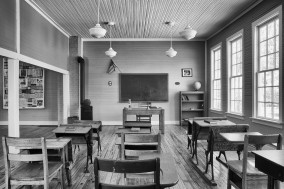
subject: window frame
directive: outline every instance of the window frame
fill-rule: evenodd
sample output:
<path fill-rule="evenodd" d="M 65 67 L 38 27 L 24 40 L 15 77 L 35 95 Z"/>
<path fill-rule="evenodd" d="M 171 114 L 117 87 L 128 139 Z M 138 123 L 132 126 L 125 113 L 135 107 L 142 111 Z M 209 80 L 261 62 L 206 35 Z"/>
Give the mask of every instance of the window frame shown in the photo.
<path fill-rule="evenodd" d="M 210 81 L 211 85 L 211 97 L 210 110 L 215 112 L 216 113 L 221 113 L 222 111 L 222 92 L 222 43 L 218 43 L 218 44 L 214 46 L 210 49 L 211 57 L 211 65 L 210 69 L 211 75 Z M 218 51 L 216 50 L 220 50 L 220 83 L 220 98 L 221 96 L 220 103 L 220 109 L 215 109 L 217 108 L 213 107 L 214 101 L 214 89 L 213 85 L 214 81 L 214 70 L 215 66 L 214 57 L 214 52 Z"/>
<path fill-rule="evenodd" d="M 252 67 L 253 65 L 253 103 L 252 122 L 254 122 L 260 124 L 278 128 L 282 128 L 283 126 L 283 92 L 282 93 L 283 87 L 282 88 L 283 82 L 283 75 L 282 56 L 283 58 L 282 49 L 282 41 L 283 39 L 281 33 L 282 35 L 282 5 L 281 5 L 276 8 L 252 23 L 252 37 L 253 41 L 252 42 L 253 62 Z M 280 18 L 279 19 L 279 120 L 275 120 L 262 118 L 257 117 L 257 94 L 258 96 L 257 87 L 257 76 L 259 63 L 258 58 L 259 48 L 258 44 L 259 42 L 258 27 L 270 21 L 276 17 Z"/>
<path fill-rule="evenodd" d="M 243 29 L 235 33 L 226 39 L 227 58 L 227 64 L 228 62 L 227 69 L 228 77 L 227 84 L 228 88 L 227 89 L 228 98 L 227 99 L 227 110 L 226 114 L 229 116 L 235 117 L 236 118 L 243 119 L 244 111 L 244 44 L 243 35 L 244 31 Z M 242 99 L 242 106 L 241 113 L 233 112 L 231 112 L 231 82 L 232 76 L 231 72 L 232 66 L 232 42 L 233 42 L 241 37 L 242 43 L 241 47 L 242 49 L 242 57 L 241 61 L 242 67 L 242 75 L 241 73 L 242 81 L 242 95 L 241 93 Z"/>

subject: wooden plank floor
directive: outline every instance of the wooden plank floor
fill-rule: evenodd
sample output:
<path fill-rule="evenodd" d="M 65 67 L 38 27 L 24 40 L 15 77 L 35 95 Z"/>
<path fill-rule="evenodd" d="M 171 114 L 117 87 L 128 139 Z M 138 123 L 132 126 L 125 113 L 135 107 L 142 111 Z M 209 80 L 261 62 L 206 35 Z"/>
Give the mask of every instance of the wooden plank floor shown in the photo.
<path fill-rule="evenodd" d="M 167 152 L 172 154 L 175 160 L 177 170 L 180 182 L 171 189 L 208 189 L 212 188 L 217 189 L 225 189 L 227 181 L 227 168 L 214 158 L 214 169 L 215 179 L 217 183 L 217 186 L 213 187 L 207 184 L 196 170 L 196 167 L 187 148 L 187 139 L 185 130 L 183 127 L 172 125 L 166 125 L 166 133 L 162 137 L 162 151 Z M 89 164 L 90 173 L 83 173 L 83 170 L 86 163 L 86 149 L 85 145 L 80 145 L 80 151 L 76 151 L 75 155 L 75 163 L 73 164 L 71 172 L 72 176 L 72 186 L 67 188 L 74 189 L 78 189 L 82 188 L 87 189 L 94 188 L 93 169 L 93 164 Z M 98 155 L 102 158 L 115 159 L 119 158 L 118 149 L 115 145 L 116 136 L 115 132 L 118 126 L 104 126 L 101 135 L 101 140 L 102 150 L 101 154 L 97 154 L 97 144 L 94 145 L 94 152 L 93 157 Z M 21 126 L 20 132 L 22 137 L 38 137 L 43 136 L 47 138 L 55 138 L 54 134 L 51 131 L 56 127 L 40 126 Z M 201 167 L 201 171 L 205 171 L 205 156 L 204 151 L 206 143 L 199 143 L 198 148 L 199 167 Z M 4 180 L 4 168 L 2 144 L 2 140 L 0 141 L 0 188 L 3 188 Z M 114 182 L 119 177 L 115 174 L 102 175 L 103 179 L 107 181 Z M 7 126 L 0 126 L 0 136 L 7 135 Z M 237 159 L 237 153 L 233 152 L 226 155 L 228 159 Z M 55 181 L 50 184 L 52 189 L 61 187 Z M 158 126 L 154 126 L 152 130 L 155 134 L 158 132 Z M 210 168 L 206 176 L 211 179 L 211 171 Z M 218 155 L 216 152 L 215 156 Z"/>

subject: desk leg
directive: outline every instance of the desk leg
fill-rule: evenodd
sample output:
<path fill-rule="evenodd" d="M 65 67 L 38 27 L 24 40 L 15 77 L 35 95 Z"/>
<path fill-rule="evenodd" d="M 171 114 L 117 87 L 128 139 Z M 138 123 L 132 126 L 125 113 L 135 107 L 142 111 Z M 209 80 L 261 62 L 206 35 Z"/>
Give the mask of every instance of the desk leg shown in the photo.
<path fill-rule="evenodd" d="M 165 132 L 165 124 L 164 113 L 164 109 L 162 109 L 159 115 L 159 129 L 161 132 L 161 134 L 164 134 Z"/>
<path fill-rule="evenodd" d="M 124 125 L 122 125 L 124 128 L 126 120 L 127 116 L 126 111 L 127 110 L 123 109 L 123 123 L 122 124 Z"/>
<path fill-rule="evenodd" d="M 273 177 L 269 176 L 268 177 L 267 189 L 274 189 L 274 181 Z"/>
<path fill-rule="evenodd" d="M 88 166 L 89 159 L 92 154 L 90 156 L 90 153 L 91 149 L 89 149 L 93 147 L 91 146 L 89 141 L 88 138 L 89 137 L 84 136 L 85 140 L 86 140 L 87 150 L 87 156 L 86 165 L 84 173 L 89 173 Z"/>
<path fill-rule="evenodd" d="M 201 130 L 199 126 L 198 129 L 196 126 L 196 133 L 194 137 L 194 148 L 192 156 L 193 159 L 195 154 L 197 164 L 198 164 L 197 151 L 197 144 L 198 136 Z"/>
<path fill-rule="evenodd" d="M 68 160 L 69 160 L 68 146 L 69 145 L 65 146 L 63 150 L 64 152 L 63 164 L 65 171 L 66 178 L 67 180 L 68 186 L 71 186 L 72 184 L 71 178 L 71 174 L 70 167 L 69 169 L 70 164 Z M 72 148 L 71 151 L 72 153 Z"/>

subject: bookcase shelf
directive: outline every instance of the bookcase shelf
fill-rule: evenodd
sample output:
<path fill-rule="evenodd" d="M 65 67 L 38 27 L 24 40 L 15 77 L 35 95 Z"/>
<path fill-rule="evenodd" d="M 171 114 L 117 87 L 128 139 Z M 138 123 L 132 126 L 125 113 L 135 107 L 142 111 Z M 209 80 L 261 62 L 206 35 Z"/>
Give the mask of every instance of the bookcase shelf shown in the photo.
<path fill-rule="evenodd" d="M 202 91 L 181 91 L 179 97 L 180 95 L 180 125 L 186 125 L 187 123 L 185 120 L 191 119 L 195 117 L 200 117 L 204 116 L 204 102 L 205 104 L 204 92 Z"/>

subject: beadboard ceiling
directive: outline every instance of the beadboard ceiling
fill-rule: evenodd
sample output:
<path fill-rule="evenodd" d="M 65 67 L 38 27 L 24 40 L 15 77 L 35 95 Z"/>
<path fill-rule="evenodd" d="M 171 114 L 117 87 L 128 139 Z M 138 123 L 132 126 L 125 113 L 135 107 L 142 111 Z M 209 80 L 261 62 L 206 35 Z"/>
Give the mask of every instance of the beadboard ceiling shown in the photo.
<path fill-rule="evenodd" d="M 173 28 L 173 38 L 182 38 L 179 34 L 188 24 L 198 32 L 195 39 L 205 39 L 209 37 L 225 26 L 232 20 L 253 4 L 258 0 L 101 0 L 100 5 L 100 22 L 112 21 L 116 23 L 112 30 L 112 38 L 122 38 L 149 39 L 170 38 L 171 32 L 169 27 L 163 23 L 167 21 L 172 21 L 177 22 Z M 97 12 L 98 0 L 27 0 L 41 10 L 67 33 L 72 36 L 79 36 L 83 38 L 92 38 L 89 33 L 89 29 L 97 24 Z M 105 29 L 109 30 L 109 26 L 102 25 Z M 109 31 L 105 37 L 109 39 Z"/>

